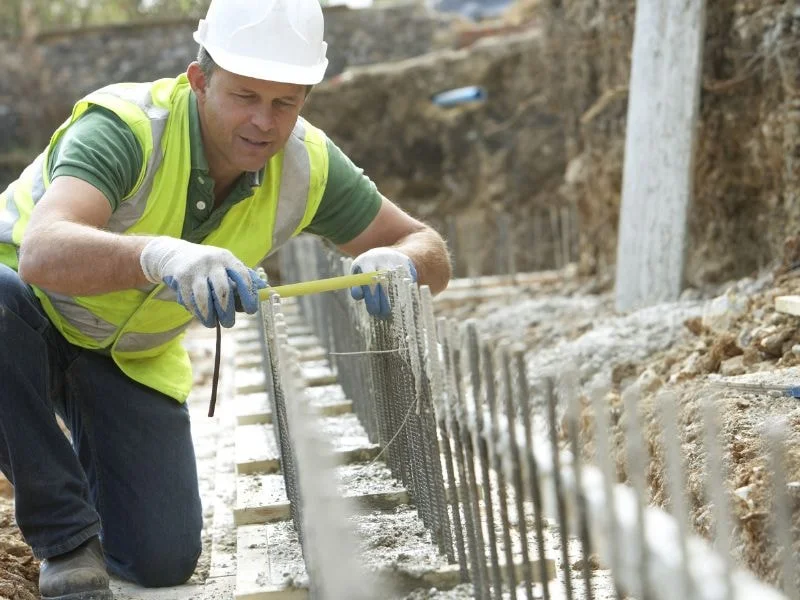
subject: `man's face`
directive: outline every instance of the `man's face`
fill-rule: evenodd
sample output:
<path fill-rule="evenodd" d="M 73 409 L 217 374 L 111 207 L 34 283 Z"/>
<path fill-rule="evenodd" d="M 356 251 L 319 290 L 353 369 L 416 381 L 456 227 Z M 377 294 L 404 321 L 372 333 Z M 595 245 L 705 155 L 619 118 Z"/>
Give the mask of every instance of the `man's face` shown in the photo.
<path fill-rule="evenodd" d="M 197 97 L 206 153 L 212 173 L 226 174 L 230 172 L 257 171 L 263 167 L 269 159 L 283 148 L 295 125 L 306 98 L 306 87 L 302 85 L 273 82 L 241 76 L 217 67 L 210 78 L 205 78 L 197 63 L 193 63 L 186 72 Z"/>

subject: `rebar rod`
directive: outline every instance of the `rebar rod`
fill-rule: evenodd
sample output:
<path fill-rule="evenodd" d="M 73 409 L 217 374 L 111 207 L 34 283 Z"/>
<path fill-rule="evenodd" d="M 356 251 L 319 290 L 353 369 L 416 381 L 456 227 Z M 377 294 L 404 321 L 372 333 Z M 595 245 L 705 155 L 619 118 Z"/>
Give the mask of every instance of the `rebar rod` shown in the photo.
<path fill-rule="evenodd" d="M 562 560 L 562 567 L 564 574 L 564 584 L 566 600 L 573 600 L 572 576 L 568 546 L 569 542 L 569 530 L 561 468 L 561 451 L 559 443 L 559 431 L 556 409 L 557 400 L 554 391 L 553 378 L 549 377 L 544 380 L 546 402 L 547 406 L 551 448 L 553 460 L 553 476 Z"/>
<path fill-rule="evenodd" d="M 513 555 L 513 549 L 509 516 L 506 479 L 502 462 L 503 458 L 499 452 L 500 438 L 500 432 L 499 413 L 497 405 L 497 393 L 494 375 L 494 362 L 491 350 L 488 345 L 483 348 L 483 362 L 486 374 L 486 398 L 490 416 L 490 442 L 492 466 L 496 475 L 498 501 L 503 539 L 503 544 L 506 572 L 506 576 L 509 592 L 513 594 L 517 584 L 516 570 Z"/>
<path fill-rule="evenodd" d="M 526 517 L 524 507 L 524 490 L 519 446 L 517 438 L 517 423 L 514 402 L 513 384 L 510 353 L 508 347 L 502 346 L 500 355 L 504 384 L 504 393 L 510 464 L 511 468 L 510 478 L 514 492 L 517 517 L 518 530 L 520 538 L 523 567 L 523 583 L 527 600 L 533 600 L 532 579 L 532 574 L 530 570 L 530 556 L 529 552 Z"/>
<path fill-rule="evenodd" d="M 605 395 L 602 389 L 595 388 L 590 391 L 590 401 L 595 418 L 595 439 L 597 451 L 596 459 L 603 474 L 603 490 L 609 506 L 615 507 L 613 486 L 617 479 L 615 467 L 612 463 L 611 444 L 609 438 L 609 423 L 608 408 L 605 403 Z M 608 522 L 608 541 L 612 579 L 614 583 L 614 592 L 617 599 L 622 597 L 617 576 L 621 571 L 621 566 L 618 543 L 618 527 L 616 513 L 613 509 L 607 512 Z"/>
<path fill-rule="evenodd" d="M 790 600 L 800 600 L 800 590 L 797 583 L 798 573 L 798 562 L 792 548 L 793 540 L 792 511 L 786 491 L 786 477 L 785 452 L 787 437 L 787 428 L 786 419 L 769 419 L 765 427 L 765 435 L 769 452 L 769 465 L 771 474 L 773 497 L 773 508 L 775 515 L 774 530 L 781 572 L 781 582 L 783 590 Z"/>
<path fill-rule="evenodd" d="M 580 400 L 577 383 L 577 376 L 575 372 L 570 371 L 565 374 L 562 388 L 566 396 L 568 434 L 572 456 L 572 465 L 575 482 L 575 495 L 578 518 L 578 529 L 583 557 L 582 564 L 582 570 L 585 600 L 593 600 L 594 596 L 592 585 L 592 573 L 590 562 L 593 549 L 592 544 L 589 523 L 587 503 L 583 487 L 583 471 L 581 453 L 579 422 L 580 408 Z"/>
<path fill-rule="evenodd" d="M 494 510 L 489 468 L 489 456 L 482 402 L 482 388 L 480 356 L 480 342 L 475 321 L 469 321 L 466 328 L 467 353 L 471 378 L 474 419 L 474 431 L 473 442 L 478 451 L 478 459 L 482 485 L 487 529 L 487 540 L 489 547 L 492 584 L 495 598 L 502 599 L 502 575 L 499 562 L 498 543 L 495 528 Z"/>
<path fill-rule="evenodd" d="M 461 377 L 461 350 L 457 346 L 451 349 L 451 355 L 453 375 L 455 381 L 456 425 L 456 450 L 459 457 L 459 474 L 463 488 L 462 503 L 464 507 L 465 521 L 467 528 L 467 538 L 470 552 L 473 584 L 477 597 L 485 599 L 488 595 L 488 583 L 486 573 L 486 558 L 481 525 L 481 516 L 474 463 L 471 434 L 467 425 Z"/>
<path fill-rule="evenodd" d="M 456 541 L 456 546 L 462 583 L 469 581 L 469 570 L 465 537 L 465 526 L 461 517 L 459 498 L 459 485 L 463 480 L 456 481 L 456 465 L 459 461 L 457 449 L 451 446 L 451 439 L 458 439 L 458 435 L 455 429 L 452 413 L 450 375 L 449 343 L 446 328 L 446 321 L 443 317 L 437 320 L 437 328 L 442 345 L 444 368 L 443 379 L 448 390 L 445 401 L 447 407 L 440 417 L 440 429 L 443 433 L 441 442 L 445 452 L 445 461 L 448 478 L 450 504 Z"/>
<path fill-rule="evenodd" d="M 719 418 L 711 397 L 703 401 L 703 420 L 705 424 L 705 442 L 707 458 L 707 477 L 706 488 L 713 506 L 715 521 L 715 545 L 718 553 L 723 563 L 723 581 L 725 600 L 734 600 L 731 553 L 732 549 L 731 530 L 732 526 L 731 509 L 726 490 L 727 471 L 723 463 L 719 435 Z"/>
<path fill-rule="evenodd" d="M 665 392 L 658 395 L 659 408 L 661 415 L 670 500 L 673 516 L 676 520 L 678 526 L 680 558 L 682 566 L 680 573 L 682 578 L 678 585 L 678 589 L 684 599 L 693 597 L 692 583 L 689 570 L 688 539 L 688 508 L 685 496 L 685 481 L 680 438 L 678 427 L 678 410 L 675 396 L 670 392 Z"/>
<path fill-rule="evenodd" d="M 638 578 L 635 578 L 639 589 L 628 589 L 629 593 L 635 597 L 644 600 L 650 600 L 653 596 L 650 586 L 650 582 L 647 546 L 647 533 L 645 515 L 645 451 L 643 445 L 642 430 L 638 411 L 641 394 L 638 386 L 631 386 L 622 393 L 623 406 L 626 417 L 626 458 L 628 479 L 636 501 L 636 531 L 637 535 L 634 541 L 638 547 Z"/>
<path fill-rule="evenodd" d="M 545 553 L 543 506 L 538 465 L 535 456 L 531 417 L 530 389 L 528 383 L 524 352 L 522 349 L 516 348 L 513 352 L 514 368 L 516 373 L 517 383 L 519 412 L 522 418 L 525 440 L 527 470 L 533 506 L 538 556 L 538 563 L 544 600 L 550 600 L 549 577 Z M 529 563 L 523 566 L 524 577 L 532 581 L 534 577 Z"/>
<path fill-rule="evenodd" d="M 415 350 L 420 358 L 422 374 L 419 383 L 420 387 L 419 394 L 420 404 L 419 411 L 420 427 L 423 443 L 423 454 L 427 494 L 430 507 L 431 528 L 433 537 L 441 554 L 447 555 L 448 542 L 446 538 L 446 508 L 440 458 L 434 414 L 431 365 L 428 359 L 427 346 L 428 340 L 425 323 L 422 291 L 414 284 L 411 288 L 412 294 L 414 327 L 417 333 Z"/>

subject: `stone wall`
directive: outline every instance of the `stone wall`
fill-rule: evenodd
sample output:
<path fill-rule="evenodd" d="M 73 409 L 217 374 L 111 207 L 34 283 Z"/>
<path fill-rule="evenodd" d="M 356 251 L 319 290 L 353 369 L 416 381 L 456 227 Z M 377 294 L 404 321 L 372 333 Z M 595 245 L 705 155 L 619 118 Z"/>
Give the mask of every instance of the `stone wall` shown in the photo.
<path fill-rule="evenodd" d="M 191 37 L 198 21 L 193 19 L 132 24 L 47 33 L 28 43 L 17 40 L 0 40 L 0 145 L 0 156 L 7 156 L 14 150 L 23 149 L 23 157 L 42 146 L 53 129 L 66 117 L 73 102 L 89 91 L 115 81 L 144 81 L 173 76 L 185 70 L 187 64 L 196 56 L 197 46 Z M 329 45 L 330 64 L 326 77 L 333 77 L 351 66 L 402 59 L 422 54 L 432 49 L 442 33 L 446 31 L 450 18 L 430 12 L 416 2 L 369 10 L 351 10 L 339 7 L 326 9 L 326 39 Z"/>

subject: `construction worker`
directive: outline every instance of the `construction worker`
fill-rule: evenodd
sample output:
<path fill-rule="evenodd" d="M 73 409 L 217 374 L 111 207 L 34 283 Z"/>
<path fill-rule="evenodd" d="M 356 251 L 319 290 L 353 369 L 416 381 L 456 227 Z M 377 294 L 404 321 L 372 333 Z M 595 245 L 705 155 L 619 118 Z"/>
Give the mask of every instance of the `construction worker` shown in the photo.
<path fill-rule="evenodd" d="M 299 116 L 311 86 L 322 80 L 327 62 L 319 0 L 214 0 L 193 37 L 201 45 L 199 56 L 179 77 L 147 83 L 110 85 L 81 99 L 44 151 L 0 197 L 0 466 L 15 488 L 17 524 L 41 564 L 39 582 L 42 599 L 79 600 L 112 598 L 107 572 L 148 587 L 175 586 L 191 577 L 201 551 L 202 512 L 186 400 L 193 378 L 181 335 L 195 317 L 208 327 L 233 325 L 237 303 L 248 313 L 256 312 L 262 282 L 252 269 L 267 255 L 301 230 L 323 236 L 354 257 L 353 271 L 403 267 L 435 292 L 445 288 L 451 272 L 442 237 L 380 195 L 369 179 L 319 130 Z M 382 290 L 353 289 L 375 315 L 390 310 Z M 71 445 L 54 416 L 59 414 L 71 432 Z"/>

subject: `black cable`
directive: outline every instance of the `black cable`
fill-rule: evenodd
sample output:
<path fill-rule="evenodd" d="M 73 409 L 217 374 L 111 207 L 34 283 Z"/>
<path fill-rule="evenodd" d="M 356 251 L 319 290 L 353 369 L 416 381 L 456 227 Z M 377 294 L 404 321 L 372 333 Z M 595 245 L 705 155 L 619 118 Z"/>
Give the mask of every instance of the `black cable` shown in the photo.
<path fill-rule="evenodd" d="M 212 388 L 208 414 L 209 418 L 214 416 L 217 394 L 218 383 L 220 367 L 221 345 L 221 328 L 218 320 L 216 326 L 216 344 L 215 351 L 214 368 L 212 382 Z"/>

